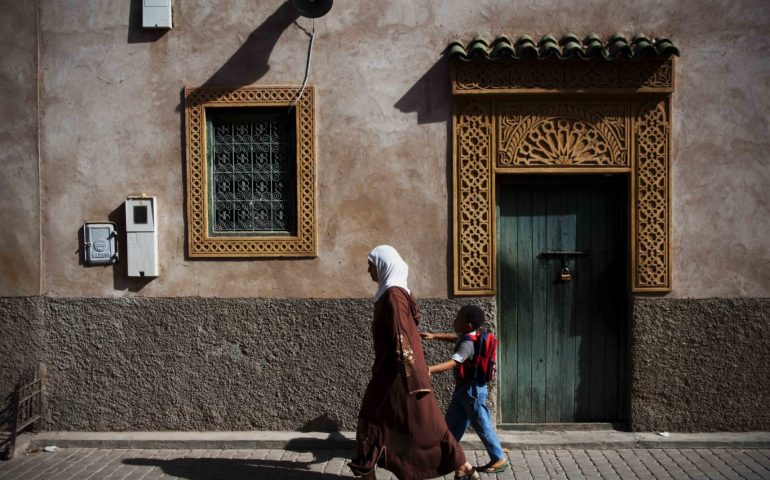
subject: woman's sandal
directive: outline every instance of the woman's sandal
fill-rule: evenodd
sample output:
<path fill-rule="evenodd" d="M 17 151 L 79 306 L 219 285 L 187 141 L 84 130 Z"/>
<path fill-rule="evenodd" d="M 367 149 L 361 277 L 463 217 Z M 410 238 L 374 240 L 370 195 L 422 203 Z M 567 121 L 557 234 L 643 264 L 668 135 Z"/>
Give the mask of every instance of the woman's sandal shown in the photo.
<path fill-rule="evenodd" d="M 471 470 L 467 473 L 463 475 L 461 475 L 455 474 L 454 479 L 455 480 L 479 480 L 480 476 L 476 468 L 472 467 L 471 466 Z"/>

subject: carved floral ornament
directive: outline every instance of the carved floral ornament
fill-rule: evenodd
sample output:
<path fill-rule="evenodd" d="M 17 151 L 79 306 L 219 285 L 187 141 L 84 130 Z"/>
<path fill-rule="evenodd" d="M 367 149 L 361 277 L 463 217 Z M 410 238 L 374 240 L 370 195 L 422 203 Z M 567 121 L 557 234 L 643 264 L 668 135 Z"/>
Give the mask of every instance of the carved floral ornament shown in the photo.
<path fill-rule="evenodd" d="M 605 44 L 590 34 L 581 45 L 574 35 L 566 35 L 560 42 L 547 35 L 537 44 L 525 36 L 514 43 L 501 36 L 490 44 L 476 38 L 465 47 L 457 41 L 450 46 L 453 100 L 454 220 L 454 263 L 455 295 L 489 295 L 495 293 L 496 258 L 494 181 L 497 175 L 528 173 L 628 173 L 631 193 L 631 285 L 634 292 L 663 292 L 671 290 L 670 233 L 670 99 L 674 86 L 673 56 L 680 53 L 667 39 L 651 40 L 641 36 L 630 42 L 615 35 Z"/>

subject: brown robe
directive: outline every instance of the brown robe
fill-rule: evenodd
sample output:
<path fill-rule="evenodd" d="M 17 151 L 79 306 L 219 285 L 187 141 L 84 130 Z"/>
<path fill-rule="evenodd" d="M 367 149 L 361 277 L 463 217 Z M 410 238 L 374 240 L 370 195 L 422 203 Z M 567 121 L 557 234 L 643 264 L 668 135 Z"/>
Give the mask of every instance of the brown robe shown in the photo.
<path fill-rule="evenodd" d="M 390 287 L 377 302 L 374 308 L 373 334 L 375 354 L 372 376 L 363 398 L 357 428 L 357 455 L 349 465 L 356 476 L 364 475 L 372 471 L 376 464 L 391 471 L 401 480 L 419 480 L 438 477 L 454 471 L 465 463 L 465 455 L 448 428 L 432 390 L 418 330 L 419 310 L 411 295 L 399 287 Z"/>

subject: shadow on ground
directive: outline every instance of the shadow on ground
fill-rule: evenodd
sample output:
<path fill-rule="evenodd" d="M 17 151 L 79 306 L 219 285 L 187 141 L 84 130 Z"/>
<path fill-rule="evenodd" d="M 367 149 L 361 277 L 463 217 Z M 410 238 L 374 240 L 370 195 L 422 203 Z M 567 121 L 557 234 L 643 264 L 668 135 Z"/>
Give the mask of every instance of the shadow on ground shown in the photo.
<path fill-rule="evenodd" d="M 177 458 L 168 460 L 152 458 L 133 458 L 125 459 L 123 463 L 129 465 L 159 467 L 167 476 L 192 480 L 213 480 L 217 479 L 240 480 L 262 479 L 263 480 L 288 478 L 302 480 L 324 480 L 339 479 L 340 475 L 311 470 L 315 464 L 320 471 L 323 463 L 331 459 L 331 450 L 324 452 L 317 452 L 314 461 L 303 461 L 243 459 L 199 458 Z"/>
<path fill-rule="evenodd" d="M 293 480 L 324 480 L 339 479 L 341 475 L 337 473 L 342 467 L 342 474 L 351 472 L 346 465 L 338 465 L 333 473 L 324 473 L 325 464 L 333 458 L 344 456 L 348 459 L 353 452 L 346 450 L 334 450 L 322 440 L 315 438 L 298 438 L 291 441 L 281 449 L 291 452 L 312 455 L 313 460 L 307 460 L 308 455 L 303 455 L 297 460 L 266 459 L 250 458 L 243 459 L 199 458 L 187 457 L 166 459 L 137 457 L 124 459 L 123 464 L 137 466 L 149 466 L 160 468 L 167 476 L 191 480 L 252 480 L 256 479 L 265 480 L 289 478 Z M 338 447 L 347 440 L 338 432 L 331 432 L 329 439 L 334 441 L 334 445 Z"/>

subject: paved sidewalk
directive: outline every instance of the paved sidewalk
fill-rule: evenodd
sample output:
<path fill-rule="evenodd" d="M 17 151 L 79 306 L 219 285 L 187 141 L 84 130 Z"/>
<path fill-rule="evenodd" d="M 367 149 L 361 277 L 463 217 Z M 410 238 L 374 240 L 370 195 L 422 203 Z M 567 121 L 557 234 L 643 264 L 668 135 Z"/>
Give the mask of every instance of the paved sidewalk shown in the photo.
<path fill-rule="evenodd" d="M 53 453 L 42 452 L 19 454 L 14 461 L 0 462 L 0 480 L 45 480 L 157 480 L 164 479 L 211 480 L 326 480 L 353 476 L 345 465 L 350 457 L 350 450 L 332 450 L 319 448 L 273 449 L 199 449 L 189 450 L 66 448 Z M 770 479 L 770 448 L 664 448 L 552 449 L 513 450 L 508 453 L 512 468 L 498 475 L 482 475 L 487 479 L 682 479 Z M 479 450 L 465 450 L 469 460 L 478 465 L 488 462 L 486 452 Z M 386 470 L 379 470 L 377 479 L 394 479 Z"/>
<path fill-rule="evenodd" d="M 35 447 L 54 445 L 65 448 L 156 449 L 267 449 L 292 450 L 313 448 L 326 450 L 333 449 L 352 450 L 355 446 L 355 432 L 345 432 L 233 431 L 187 432 L 165 431 L 161 432 L 43 432 L 39 434 L 24 434 L 19 439 L 19 451 L 26 450 L 28 446 Z M 515 450 L 536 449 L 540 450 L 569 449 L 704 448 L 770 448 L 770 432 L 671 433 L 664 436 L 649 432 L 624 432 L 613 430 L 575 431 L 542 430 L 534 431 L 503 431 L 497 433 L 503 446 Z M 462 447 L 467 450 L 484 449 L 476 434 L 468 433 L 462 437 Z"/>

